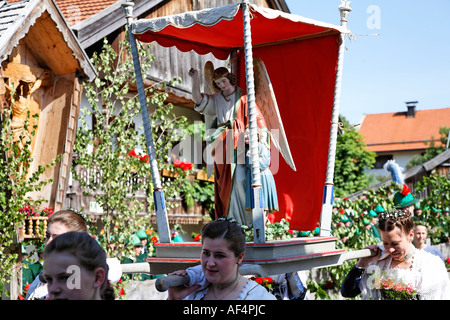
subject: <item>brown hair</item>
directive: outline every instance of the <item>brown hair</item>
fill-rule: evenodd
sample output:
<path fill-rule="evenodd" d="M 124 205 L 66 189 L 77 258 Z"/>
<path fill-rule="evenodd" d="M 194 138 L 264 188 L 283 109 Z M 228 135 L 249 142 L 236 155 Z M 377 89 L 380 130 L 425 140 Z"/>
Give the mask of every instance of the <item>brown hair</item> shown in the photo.
<path fill-rule="evenodd" d="M 100 293 L 103 300 L 114 300 L 114 296 L 112 288 L 108 285 L 108 271 L 109 269 L 106 258 L 106 252 L 94 238 L 86 232 L 71 231 L 66 233 L 62 234 L 57 237 L 47 245 L 44 250 L 44 260 L 51 252 L 68 252 L 77 258 L 82 266 L 89 271 L 92 272 L 99 267 L 103 268 L 105 271 L 105 280 L 100 288 Z"/>
<path fill-rule="evenodd" d="M 237 83 L 237 78 L 234 74 L 229 72 L 227 68 L 223 67 L 220 67 L 216 69 L 213 71 L 212 79 L 213 78 L 213 87 L 220 90 L 218 86 L 216 85 L 215 81 L 223 77 L 225 77 L 229 80 L 231 85 L 235 86 Z"/>
<path fill-rule="evenodd" d="M 379 215 L 378 227 L 380 231 L 388 231 L 386 232 L 392 231 L 396 227 L 400 228 L 405 235 L 409 234 L 414 227 L 414 223 L 411 214 L 408 210 L 402 209 L 394 209 L 396 210 L 391 210 L 387 212 L 384 212 Z"/>
<path fill-rule="evenodd" d="M 237 222 L 224 218 L 220 218 L 216 220 L 205 225 L 202 229 L 202 239 L 207 238 L 214 239 L 221 238 L 226 240 L 228 245 L 228 249 L 234 253 L 235 257 L 237 257 L 245 251 L 245 233 Z"/>
<path fill-rule="evenodd" d="M 72 231 L 79 231 L 77 232 L 87 231 L 87 225 L 85 219 L 79 214 L 73 211 L 69 210 L 60 210 L 49 217 L 48 221 L 48 225 L 52 224 L 57 222 L 62 224 Z"/>

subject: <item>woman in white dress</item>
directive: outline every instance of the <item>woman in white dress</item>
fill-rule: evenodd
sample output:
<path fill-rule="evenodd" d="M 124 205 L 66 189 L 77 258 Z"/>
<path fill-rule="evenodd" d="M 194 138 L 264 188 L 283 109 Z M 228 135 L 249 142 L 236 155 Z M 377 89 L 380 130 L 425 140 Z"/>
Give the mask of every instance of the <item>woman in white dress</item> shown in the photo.
<path fill-rule="evenodd" d="M 224 218 L 220 218 L 202 227 L 202 242 L 201 265 L 191 268 L 174 272 L 173 274 L 183 276 L 188 275 L 190 280 L 188 286 L 169 287 L 168 300 L 276 300 L 276 297 L 259 284 L 240 275 L 239 268 L 243 260 L 245 247 L 245 236 L 243 231 L 239 225 L 233 220 Z"/>
<path fill-rule="evenodd" d="M 435 300 L 450 299 L 450 281 L 444 264 L 440 258 L 427 252 L 415 249 L 412 243 L 414 236 L 414 225 L 410 211 L 398 209 L 392 211 L 381 213 L 379 219 L 379 228 L 383 245 L 379 247 L 373 245 L 366 247 L 377 252 L 375 256 L 361 258 L 351 270 L 341 285 L 341 294 L 345 297 L 354 297 L 360 294 L 366 300 L 393 299 L 393 296 L 403 299 Z M 403 292 L 402 297 L 399 292 Z"/>

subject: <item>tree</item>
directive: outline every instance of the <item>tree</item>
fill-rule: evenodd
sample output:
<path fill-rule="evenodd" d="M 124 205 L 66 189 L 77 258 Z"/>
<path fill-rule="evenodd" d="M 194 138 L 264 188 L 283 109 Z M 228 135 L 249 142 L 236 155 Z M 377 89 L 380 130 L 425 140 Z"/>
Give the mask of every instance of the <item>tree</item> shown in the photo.
<path fill-rule="evenodd" d="M 43 180 L 41 178 L 42 174 L 49 168 L 54 166 L 60 160 L 60 156 L 55 159 L 48 165 L 39 165 L 35 172 L 29 172 L 33 161 L 30 149 L 31 139 L 27 139 L 23 133 L 19 138 L 19 140 L 26 143 L 23 148 L 19 148 L 18 144 L 14 142 L 10 129 L 11 125 L 12 111 L 11 106 L 14 101 L 13 95 L 11 95 L 11 104 L 5 104 L 0 113 L 0 127 L 1 131 L 0 138 L 0 231 L 0 293 L 4 291 L 4 286 L 9 283 L 11 275 L 15 272 L 14 266 L 21 262 L 20 250 L 21 245 L 18 241 L 18 227 L 23 226 L 25 217 L 21 210 L 26 204 L 31 207 L 39 207 L 45 201 L 41 199 L 31 199 L 28 193 L 39 191 L 47 184 L 53 182 L 53 179 Z M 38 114 L 32 115 L 28 114 L 28 118 L 24 124 L 24 132 L 28 131 L 31 137 L 36 135 Z"/>
<path fill-rule="evenodd" d="M 448 134 L 450 129 L 450 127 L 439 127 L 440 141 L 440 145 L 437 147 L 434 141 L 434 137 L 432 136 L 429 142 L 425 142 L 425 145 L 428 145 L 428 147 L 423 155 L 416 155 L 407 163 L 406 168 L 409 169 L 413 167 L 421 164 L 432 159 L 441 153 L 446 150 L 446 146 L 448 138 Z"/>
<path fill-rule="evenodd" d="M 415 186 L 416 191 L 419 192 L 426 190 L 428 195 L 426 198 L 421 200 L 420 205 L 422 209 L 422 213 L 421 216 L 415 216 L 416 222 L 418 224 L 425 224 L 429 229 L 428 234 L 432 244 L 438 244 L 444 242 L 449 242 L 450 238 L 450 216 L 443 216 L 442 212 L 446 210 L 450 207 L 450 179 L 444 175 L 440 175 L 433 171 L 430 176 L 422 178 Z"/>
<path fill-rule="evenodd" d="M 342 115 L 341 118 L 344 124 L 344 132 L 337 137 L 335 168 L 334 179 L 335 195 L 338 197 L 344 197 L 349 194 L 365 188 L 369 185 L 370 179 L 365 172 L 365 169 L 369 169 L 372 168 L 375 161 L 376 154 L 366 149 L 366 145 L 362 136 L 355 128 L 349 126 L 348 122 Z"/>
<path fill-rule="evenodd" d="M 93 54 L 92 61 L 99 75 L 92 83 L 86 83 L 84 87 L 91 109 L 83 108 L 80 119 L 81 125 L 78 131 L 74 146 L 76 157 L 74 161 L 75 166 L 79 165 L 89 169 L 92 174 L 86 179 L 77 172 L 76 167 L 72 168 L 73 175 L 102 208 L 101 224 L 92 224 L 92 233 L 99 235 L 99 240 L 109 256 L 119 256 L 128 253 L 130 248 L 126 246 L 132 234 L 142 228 L 150 231 L 149 215 L 142 216 L 138 213 L 153 211 L 152 184 L 150 173 L 150 166 L 146 152 L 139 153 L 139 149 L 146 150 L 145 137 L 142 128 L 134 130 L 134 118 L 141 115 L 137 94 L 131 95 L 129 88 L 135 78 L 133 65 L 128 52 L 130 48 L 127 41 L 122 42 L 118 54 L 114 51 L 105 38 L 102 52 Z M 174 169 L 169 165 L 170 151 L 176 142 L 184 138 L 182 129 L 186 126 L 186 119 L 182 117 L 174 117 L 171 111 L 173 106 L 164 102 L 168 95 L 163 91 L 167 83 L 160 83 L 146 88 L 147 105 L 154 109 L 151 115 L 152 130 L 159 169 Z M 166 199 L 177 196 L 180 183 L 186 179 L 187 171 L 177 170 L 178 177 L 162 181 Z M 147 47 L 139 47 L 143 75 L 155 58 L 148 53 Z M 144 202 L 136 200 L 136 195 L 139 191 L 147 193 L 145 209 Z M 91 129 L 87 122 L 90 117 L 96 125 Z"/>

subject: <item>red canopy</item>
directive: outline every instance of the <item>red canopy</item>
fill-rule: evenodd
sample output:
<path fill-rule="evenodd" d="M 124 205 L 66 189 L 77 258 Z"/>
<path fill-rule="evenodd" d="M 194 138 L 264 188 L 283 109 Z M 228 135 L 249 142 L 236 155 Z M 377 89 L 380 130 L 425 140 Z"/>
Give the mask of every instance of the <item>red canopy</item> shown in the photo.
<path fill-rule="evenodd" d="M 251 26 L 253 55 L 261 57 L 264 62 L 272 83 L 286 134 L 297 171 L 293 171 L 279 155 L 272 149 L 272 163 L 271 168 L 276 182 L 280 211 L 270 216 L 271 222 L 286 218 L 293 230 L 312 230 L 319 224 L 327 162 L 338 53 L 341 32 L 347 32 L 343 28 L 275 10 L 251 6 Z M 193 50 L 200 54 L 212 53 L 219 59 L 227 59 L 232 51 L 237 51 L 239 66 L 238 75 L 240 88 L 246 87 L 244 52 L 243 18 L 241 4 L 232 4 L 224 7 L 191 12 L 161 18 L 137 20 L 134 25 L 134 32 L 138 40 L 145 42 L 157 41 L 162 46 L 175 46 L 183 52 Z"/>

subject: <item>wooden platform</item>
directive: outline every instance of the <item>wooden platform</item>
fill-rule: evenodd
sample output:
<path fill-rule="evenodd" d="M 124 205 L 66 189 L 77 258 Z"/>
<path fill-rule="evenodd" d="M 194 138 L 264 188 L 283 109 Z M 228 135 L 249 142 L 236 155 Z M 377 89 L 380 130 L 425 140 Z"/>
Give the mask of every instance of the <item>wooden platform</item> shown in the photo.
<path fill-rule="evenodd" d="M 251 242 L 247 243 L 243 265 L 239 268 L 242 275 L 257 275 L 264 276 L 289 272 L 300 270 L 308 270 L 317 267 L 322 267 L 336 265 L 342 263 L 342 258 L 347 252 L 344 250 L 335 248 L 336 237 L 309 237 L 307 238 L 298 238 L 286 240 L 272 241 L 265 243 L 255 243 Z M 155 244 L 156 250 L 156 257 L 147 259 L 150 265 L 150 273 L 155 274 L 168 273 L 196 265 L 200 263 L 200 259 L 202 244 L 197 242 L 186 242 L 182 243 Z"/>

